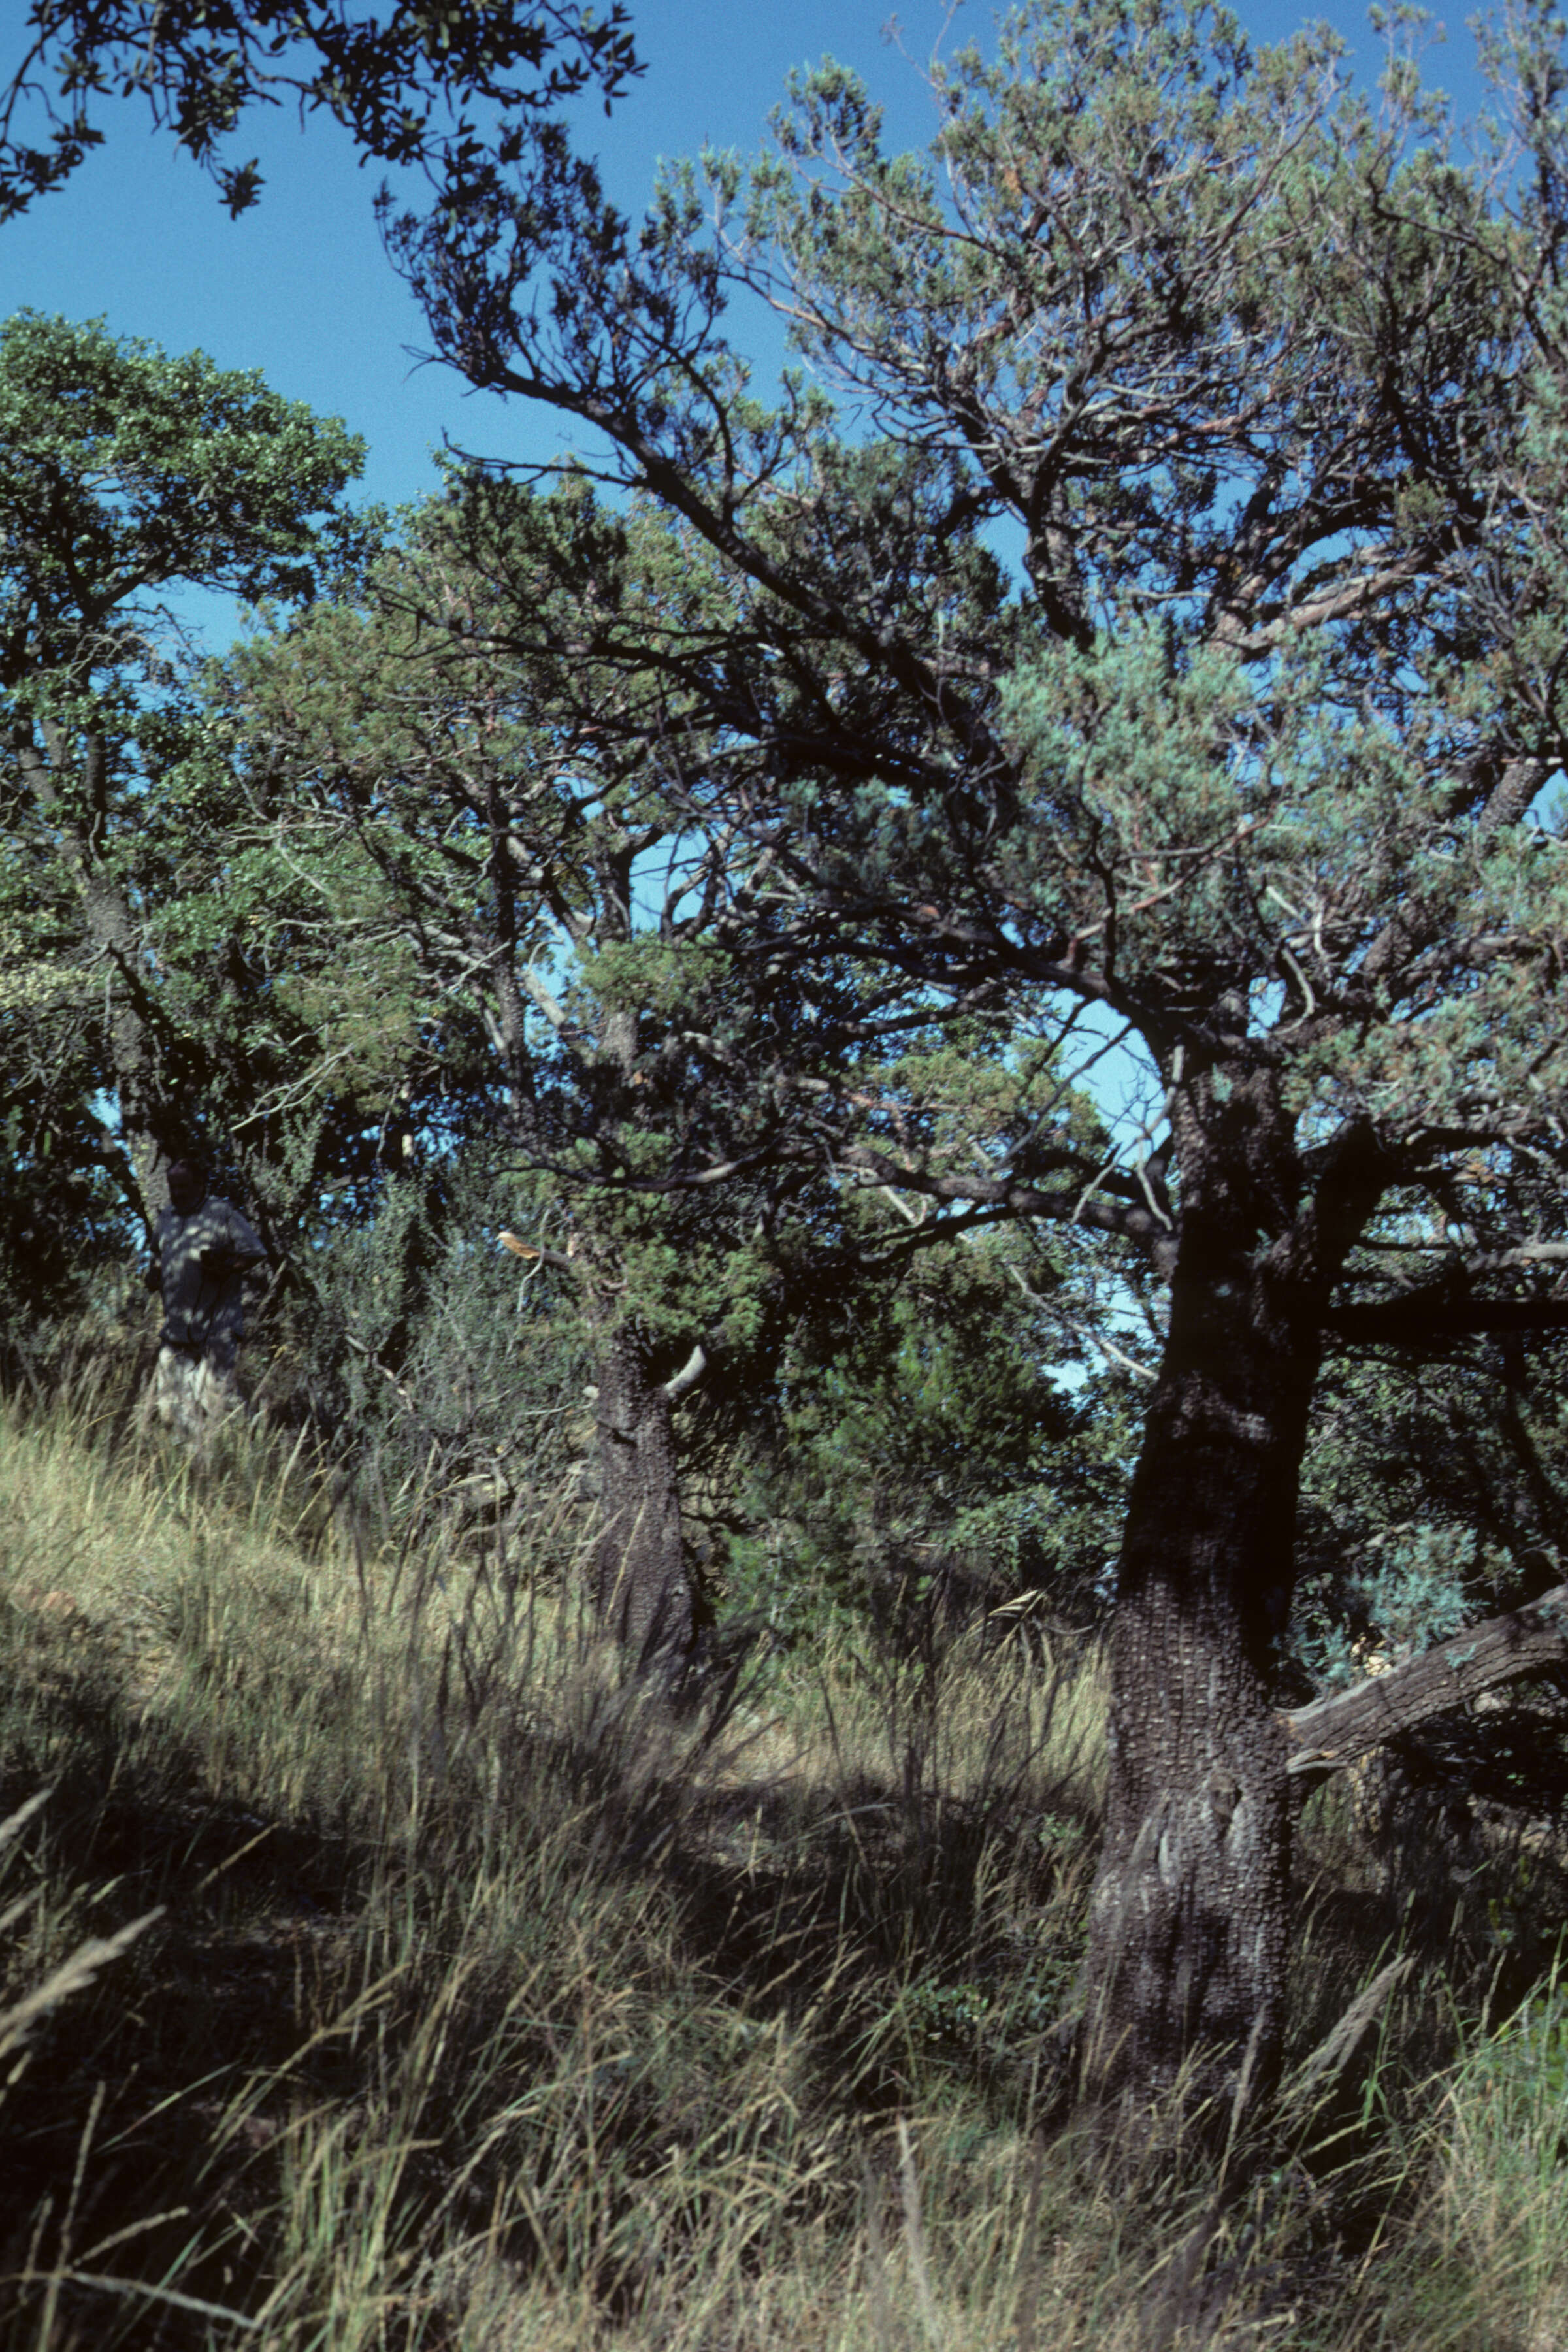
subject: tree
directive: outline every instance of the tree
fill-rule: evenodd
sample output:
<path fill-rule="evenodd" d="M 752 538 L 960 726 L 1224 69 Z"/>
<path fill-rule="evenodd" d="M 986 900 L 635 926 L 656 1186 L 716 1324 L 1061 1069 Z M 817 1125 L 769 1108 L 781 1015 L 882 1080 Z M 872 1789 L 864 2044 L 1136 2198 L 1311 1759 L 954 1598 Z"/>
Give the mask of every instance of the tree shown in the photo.
<path fill-rule="evenodd" d="M 268 392 L 256 374 L 222 372 L 201 353 L 172 360 L 153 346 L 26 311 L 0 326 L 0 925 L 26 965 L 26 986 L 10 988 L 2 1009 L 7 1065 L 33 1135 L 33 1219 L 47 1218 L 62 1160 L 80 1178 L 83 1160 L 112 1173 L 121 1202 L 145 1224 L 160 1202 L 159 1160 L 189 1142 L 195 1099 L 224 1057 L 210 962 L 193 1003 L 174 984 L 197 896 L 229 901 L 223 920 L 244 929 L 245 887 L 226 860 L 223 820 L 176 780 L 191 749 L 190 710 L 178 691 L 178 631 L 166 597 L 184 585 L 248 596 L 304 598 L 353 542 L 339 497 L 360 463 L 360 446 L 342 427 Z M 75 1140 L 47 1167 L 36 1156 L 38 1132 Z"/>
<path fill-rule="evenodd" d="M 693 1199 L 681 1213 L 647 1192 L 595 1197 L 607 1173 L 647 1173 L 670 1127 L 701 1128 L 710 1158 L 723 1118 L 687 1087 L 679 1022 L 711 1027 L 671 960 L 702 932 L 706 856 L 686 857 L 651 778 L 649 689 L 563 656 L 509 656 L 500 645 L 510 612 L 544 594 L 563 615 L 587 593 L 642 613 L 705 593 L 700 579 L 680 587 L 679 553 L 662 527 L 626 530 L 572 490 L 551 501 L 509 498 L 470 535 L 447 500 L 413 513 L 353 595 L 324 605 L 236 654 L 214 690 L 252 800 L 248 833 L 259 844 L 275 832 L 315 877 L 346 949 L 363 933 L 373 962 L 395 940 L 416 960 L 445 1024 L 483 1034 L 490 1055 L 470 1079 L 479 1099 L 447 1116 L 471 1127 L 481 1101 L 492 1144 L 510 1147 L 515 1165 L 551 1172 L 576 1202 L 569 1225 L 529 1223 L 509 1245 L 576 1291 L 594 1339 L 602 1528 L 593 1578 L 600 1615 L 637 1650 L 684 1655 L 693 1638 L 693 1593 L 682 1531 L 672 1410 L 723 1350 L 734 1360 L 763 1307 L 752 1228 L 769 1205 Z M 680 720 L 660 684 L 652 690 L 677 734 Z M 497 1192 L 490 1236 L 507 1223 L 508 1200 Z"/>
<path fill-rule="evenodd" d="M 105 96 L 144 99 L 155 128 L 172 128 L 176 140 L 214 178 L 231 215 L 256 203 L 262 182 L 256 160 L 228 163 L 222 151 L 244 115 L 257 106 L 295 105 L 301 114 L 326 111 L 348 129 L 363 160 L 423 167 L 434 179 L 460 184 L 479 129 L 470 109 L 522 117 L 595 86 L 608 103 L 637 70 L 622 0 L 602 17 L 566 0 L 538 0 L 521 9 L 510 0 L 399 0 L 391 9 L 355 16 L 342 0 L 30 0 L 25 52 L 0 100 L 0 220 L 15 216 L 68 177 L 104 137 L 92 115 Z M 521 152 L 526 129 L 515 122 L 500 135 L 500 152 Z"/>
<path fill-rule="evenodd" d="M 1289 1825 L 1286 1729 L 1273 1697 L 1307 1420 L 1326 1350 L 1560 1325 L 1566 1051 L 1556 1001 L 1565 911 L 1563 847 L 1531 812 L 1565 749 L 1561 718 L 1563 315 L 1557 282 L 1568 215 L 1563 73 L 1555 19 L 1527 8 L 1487 51 L 1504 111 L 1465 165 L 1406 57 L 1392 56 L 1381 115 L 1342 89 L 1334 39 L 1320 30 L 1257 54 L 1224 12 L 1173 0 L 1040 0 L 935 78 L 941 125 L 930 161 L 887 155 L 865 90 L 832 65 L 801 79 L 759 165 L 717 156 L 669 174 L 640 230 L 605 206 L 593 168 L 561 156 L 521 192 L 498 167 L 425 218 L 387 216 L 393 252 L 422 300 L 437 351 L 475 383 L 545 403 L 602 436 L 606 476 L 666 506 L 734 581 L 732 614 L 700 641 L 634 643 L 606 618 L 582 632 L 596 661 L 664 668 L 756 757 L 722 814 L 769 872 L 731 920 L 737 944 L 766 911 L 769 958 L 810 979 L 835 958 L 910 1017 L 987 988 L 1042 1031 L 1091 1014 L 1141 1054 L 1149 1103 L 1110 1160 L 1051 1118 L 996 1119 L 967 1172 L 924 1158 L 918 1118 L 868 1135 L 832 1088 L 778 1142 L 955 1212 L 1058 1221 L 1139 1253 L 1164 1294 L 1164 1330 L 1118 1568 L 1108 1814 L 1086 1966 L 1085 2084 L 1097 2098 L 1145 2100 L 1184 2078 L 1227 2116 L 1269 2084 L 1282 2042 Z M 767 407 L 721 331 L 734 289 L 773 302 L 826 393 L 795 375 Z M 1018 553 L 1011 577 L 988 549 L 1004 526 Z"/>
<path fill-rule="evenodd" d="M 700 1388 L 707 1421 L 731 1429 L 775 1378 L 789 1334 L 828 1330 L 857 1280 L 900 1265 L 935 1238 L 884 1206 L 872 1231 L 813 1155 L 778 1150 L 795 1097 L 835 1083 L 869 1101 L 903 1095 L 925 1041 L 901 1020 L 884 1027 L 845 972 L 816 975 L 811 999 L 752 952 L 736 966 L 713 920 L 734 905 L 728 829 L 689 829 L 687 803 L 734 791 L 731 754 L 718 733 L 692 722 L 692 697 L 666 675 L 599 665 L 573 636 L 596 609 L 637 637 L 700 635 L 723 589 L 703 551 L 654 513 L 616 517 L 572 482 L 550 497 L 455 477 L 449 496 L 411 514 L 351 597 L 322 604 L 235 655 L 215 683 L 214 705 L 249 783 L 252 814 L 237 836 L 285 841 L 289 860 L 317 877 L 349 962 L 359 933 L 396 934 L 425 972 L 440 1020 L 484 1027 L 492 1058 L 468 1101 L 447 1107 L 454 1129 L 481 1120 L 558 1217 L 506 1237 L 512 1248 L 576 1289 L 595 1349 L 602 1535 L 594 1567 L 600 1613 L 636 1646 L 683 1651 L 693 1629 L 673 1407 Z M 944 1045 L 948 1091 L 978 1099 L 993 1045 L 972 1024 L 966 1061 Z M 669 1181 L 718 1162 L 729 1171 L 724 1185 Z M 948 1116 L 963 1151 L 974 1120 Z"/>

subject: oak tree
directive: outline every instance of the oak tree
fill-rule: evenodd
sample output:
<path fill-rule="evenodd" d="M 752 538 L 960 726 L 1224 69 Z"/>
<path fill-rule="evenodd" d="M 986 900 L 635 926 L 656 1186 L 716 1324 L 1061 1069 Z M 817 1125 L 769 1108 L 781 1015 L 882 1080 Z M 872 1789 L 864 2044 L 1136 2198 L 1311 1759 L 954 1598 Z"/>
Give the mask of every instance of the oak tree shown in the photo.
<path fill-rule="evenodd" d="M 201 352 L 178 358 L 89 325 L 23 312 L 0 328 L 0 918 L 13 970 L 0 1010 L 13 1101 L 28 1100 L 31 1136 L 72 1134 L 61 1160 L 108 1171 L 126 1209 L 145 1226 L 161 1201 L 161 1161 L 190 1140 L 195 1097 L 220 1058 L 221 951 L 181 998 L 182 931 L 195 897 L 216 910 L 220 951 L 246 929 L 245 888 L 229 858 L 222 811 L 204 804 L 185 774 L 194 725 L 174 597 L 188 587 L 291 600 L 308 596 L 353 541 L 340 496 L 360 464 L 360 446 L 342 427 L 269 392 L 257 374 L 220 371 Z M 29 1149 L 35 1192 L 57 1181 Z"/>

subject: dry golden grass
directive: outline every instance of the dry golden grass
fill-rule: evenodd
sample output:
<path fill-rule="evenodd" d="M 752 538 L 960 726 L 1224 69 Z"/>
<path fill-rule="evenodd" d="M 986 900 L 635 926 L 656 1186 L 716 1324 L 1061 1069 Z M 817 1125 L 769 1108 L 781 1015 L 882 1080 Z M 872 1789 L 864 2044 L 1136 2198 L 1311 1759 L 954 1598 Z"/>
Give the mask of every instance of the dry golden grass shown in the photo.
<path fill-rule="evenodd" d="M 502 1555 L 331 1533 L 300 1467 L 258 1449 L 198 1477 L 156 1450 L 109 1449 L 78 1415 L 0 1422 L 0 2346 L 46 2352 L 100 2346 L 574 2352 L 616 2344 L 700 2352 L 1222 2347 L 1535 2352 L 1568 2344 L 1568 2019 L 1549 1950 L 1520 1923 L 1561 1915 L 1562 1890 L 1540 1858 L 1462 1883 L 1429 1855 L 1369 1855 L 1345 1810 L 1321 1798 L 1307 1828 L 1293 2079 L 1267 2147 L 1232 2175 L 1093 2148 L 1063 2129 L 1057 2024 L 1070 2006 L 1103 1762 L 1101 1663 L 962 1628 L 903 1658 L 829 1646 L 808 1663 L 762 1664 L 728 1708 L 630 1676 L 588 1633 L 572 1603 L 574 1515 L 546 1512 Z"/>

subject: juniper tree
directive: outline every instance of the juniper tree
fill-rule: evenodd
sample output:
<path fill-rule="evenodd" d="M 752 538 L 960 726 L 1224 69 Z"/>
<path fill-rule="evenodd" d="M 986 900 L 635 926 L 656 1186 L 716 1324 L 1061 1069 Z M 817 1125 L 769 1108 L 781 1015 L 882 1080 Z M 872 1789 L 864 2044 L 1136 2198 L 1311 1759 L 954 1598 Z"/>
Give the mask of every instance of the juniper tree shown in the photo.
<path fill-rule="evenodd" d="M 1230 2097 L 1269 2082 L 1284 2031 L 1289 1739 L 1271 1687 L 1309 1412 L 1326 1349 L 1562 1322 L 1563 848 L 1537 806 L 1562 754 L 1564 79 L 1556 20 L 1528 7 L 1486 47 L 1499 101 L 1469 162 L 1400 55 L 1373 105 L 1348 91 L 1331 34 L 1254 51 L 1231 16 L 1175 0 L 1039 0 L 934 76 L 939 127 L 928 157 L 888 155 L 868 93 L 831 64 L 800 79 L 759 163 L 716 155 L 670 173 L 639 228 L 607 206 L 591 165 L 542 150 L 523 185 L 498 167 L 426 218 L 387 215 L 392 250 L 422 299 L 437 351 L 475 383 L 542 403 L 594 431 L 603 475 L 668 508 L 734 581 L 735 618 L 677 650 L 591 632 L 596 659 L 678 664 L 709 717 L 759 753 L 725 817 L 767 862 L 771 887 L 734 915 L 739 943 L 765 901 L 772 964 L 848 961 L 910 1013 L 989 987 L 1040 1028 L 1092 1013 L 1143 1056 L 1151 1103 L 1109 1162 L 1049 1118 L 995 1122 L 968 1171 L 929 1165 L 909 1120 L 868 1135 L 843 1093 L 813 1097 L 792 1145 L 942 1209 L 1065 1223 L 1140 1254 L 1164 1297 L 1164 1333 L 1118 1569 L 1108 1812 L 1085 1976 L 1087 2078 L 1097 2095 L 1152 2095 L 1181 2076 Z M 725 303 L 743 289 L 786 319 L 804 363 L 770 404 L 725 335 Z"/>
<path fill-rule="evenodd" d="M 909 1092 L 911 1068 L 966 1105 L 938 1150 L 963 1152 L 996 1045 L 973 1001 L 963 1050 L 928 1015 L 883 1023 L 847 964 L 802 987 L 787 950 L 773 971 L 751 937 L 738 961 L 726 944 L 749 890 L 730 862 L 738 834 L 718 813 L 744 786 L 752 754 L 700 719 L 700 701 L 666 668 L 599 663 L 590 649 L 597 615 L 641 641 L 703 640 L 729 589 L 701 545 L 649 511 L 616 516 L 571 482 L 551 498 L 454 477 L 449 496 L 411 514 L 352 596 L 326 602 L 238 650 L 213 680 L 212 704 L 252 803 L 237 838 L 310 875 L 336 921 L 345 965 L 413 956 L 428 985 L 428 1027 L 457 1041 L 480 1024 L 490 1045 L 489 1077 L 443 1112 L 528 1171 L 526 1223 L 498 1189 L 491 1228 L 521 1223 L 508 1244 L 577 1292 L 595 1354 L 603 1535 L 595 1567 L 600 1610 L 634 1645 L 682 1649 L 693 1622 L 671 1408 L 692 1392 L 710 1430 L 733 1432 L 773 1376 L 787 1335 L 812 1318 L 822 1334 L 858 1283 L 944 1238 L 883 1202 L 873 1222 L 849 1215 L 833 1171 L 792 1147 L 798 1100 L 838 1087 L 869 1100 Z M 991 1069 L 988 1083 L 1015 1097 L 1020 1081 Z"/>
<path fill-rule="evenodd" d="M 499 1173 L 487 1231 L 576 1295 L 593 1338 L 602 1532 L 593 1577 L 600 1612 L 636 1648 L 683 1654 L 693 1637 L 693 1595 L 683 1538 L 672 1410 L 722 1351 L 734 1357 L 768 1306 L 755 1229 L 779 1213 L 786 1185 L 720 1214 L 706 1198 L 673 1213 L 652 1183 L 678 1133 L 706 1160 L 725 1128 L 716 1105 L 689 1087 L 683 1024 L 711 1032 L 714 972 L 699 969 L 711 853 L 688 854 L 657 781 L 666 761 L 700 763 L 703 752 L 662 683 L 605 675 L 574 656 L 507 646 L 513 614 L 550 605 L 559 626 L 596 601 L 667 616 L 706 593 L 658 524 L 626 530 L 569 490 L 555 499 L 505 499 L 479 530 L 460 529 L 451 499 L 412 512 L 359 587 L 237 650 L 212 688 L 252 805 L 241 836 L 309 871 L 356 966 L 412 956 L 428 993 L 426 1025 L 447 1055 L 447 1121 L 485 1125 L 496 1163 L 554 1181 L 518 1189 Z"/>

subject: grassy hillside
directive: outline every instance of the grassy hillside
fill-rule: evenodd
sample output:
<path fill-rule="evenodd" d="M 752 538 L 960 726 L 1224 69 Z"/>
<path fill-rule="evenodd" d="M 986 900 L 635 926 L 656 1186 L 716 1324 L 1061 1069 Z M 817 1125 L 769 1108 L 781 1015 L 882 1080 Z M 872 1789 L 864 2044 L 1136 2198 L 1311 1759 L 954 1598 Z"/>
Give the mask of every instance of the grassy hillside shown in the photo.
<path fill-rule="evenodd" d="M 1568 2342 L 1568 1992 L 1553 1970 L 1564 1884 L 1553 1859 L 1520 1840 L 1363 1833 L 1350 1795 L 1326 1791 L 1303 1834 L 1294 2079 L 1265 2153 L 1234 2148 L 1228 2174 L 1089 2146 L 1063 2128 L 1058 2023 L 1069 2008 L 1096 1817 L 1100 1701 L 1097 1662 L 980 1626 L 932 1629 L 900 1658 L 842 1646 L 721 1678 L 682 1709 L 593 1644 L 572 1606 L 576 1519 L 564 1501 L 505 1545 L 399 1546 L 395 1523 L 331 1526 L 300 1468 L 259 1452 L 204 1480 L 77 1412 L 0 1417 L 0 2345 L 40 2352 L 117 2345 L 569 2352 L 611 2343 L 707 2352 L 1282 2345 L 1552 2352 Z"/>

